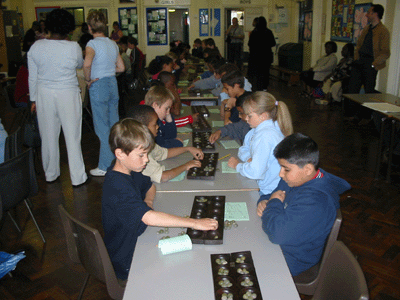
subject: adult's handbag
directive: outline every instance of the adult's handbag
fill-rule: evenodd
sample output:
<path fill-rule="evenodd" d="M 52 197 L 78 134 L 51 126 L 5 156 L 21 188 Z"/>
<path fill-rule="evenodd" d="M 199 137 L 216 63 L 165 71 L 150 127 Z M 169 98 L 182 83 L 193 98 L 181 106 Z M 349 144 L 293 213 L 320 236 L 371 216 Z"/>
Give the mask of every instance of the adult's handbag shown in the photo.
<path fill-rule="evenodd" d="M 28 119 L 27 123 L 25 124 L 24 131 L 24 144 L 29 147 L 36 148 L 40 147 L 41 145 L 41 141 L 36 113 L 30 113 Z"/>

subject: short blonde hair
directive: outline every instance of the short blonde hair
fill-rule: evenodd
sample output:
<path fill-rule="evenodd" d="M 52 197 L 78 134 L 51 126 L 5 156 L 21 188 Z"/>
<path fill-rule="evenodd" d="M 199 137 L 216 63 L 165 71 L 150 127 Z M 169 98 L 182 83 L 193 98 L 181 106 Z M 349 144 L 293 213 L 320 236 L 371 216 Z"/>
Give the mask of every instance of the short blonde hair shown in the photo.
<path fill-rule="evenodd" d="M 175 101 L 175 98 L 171 91 L 166 88 L 167 87 L 161 86 L 154 86 L 149 89 L 145 96 L 145 104 L 150 106 L 154 103 L 156 103 L 159 107 L 161 106 L 169 100 L 173 102 Z"/>
<path fill-rule="evenodd" d="M 128 155 L 133 150 L 139 147 L 150 151 L 154 146 L 154 139 L 152 135 L 147 127 L 141 123 L 131 118 L 126 118 L 121 120 L 114 124 L 110 131 L 109 140 L 110 149 L 114 154 L 116 149 L 121 149 L 124 153 Z"/>
<path fill-rule="evenodd" d="M 106 32 L 106 28 L 107 20 L 105 16 L 102 12 L 98 10 L 95 10 L 90 12 L 87 18 L 87 22 L 91 29 L 92 33 L 96 33 L 101 32 L 105 34 Z"/>
<path fill-rule="evenodd" d="M 265 112 L 267 112 L 273 121 L 277 121 L 280 128 L 285 137 L 293 133 L 293 129 L 291 116 L 287 106 L 283 101 L 277 101 L 275 97 L 271 93 L 259 91 L 252 94 L 244 101 L 243 105 L 243 109 L 246 115 L 252 111 L 259 115 Z"/>

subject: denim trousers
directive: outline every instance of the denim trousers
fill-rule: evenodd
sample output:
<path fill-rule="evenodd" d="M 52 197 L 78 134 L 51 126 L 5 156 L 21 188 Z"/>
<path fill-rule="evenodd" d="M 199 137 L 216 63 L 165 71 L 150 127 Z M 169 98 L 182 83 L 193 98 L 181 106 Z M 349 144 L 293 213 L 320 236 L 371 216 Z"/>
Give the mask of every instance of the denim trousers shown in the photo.
<path fill-rule="evenodd" d="M 118 104 L 119 100 L 117 80 L 115 76 L 111 76 L 102 78 L 95 82 L 93 82 L 89 90 L 91 107 L 92 109 L 94 128 L 97 135 L 100 141 L 100 150 L 98 168 L 105 172 L 110 165 L 115 157 L 114 153 L 111 152 L 108 141 L 111 127 L 119 120 L 118 111 Z"/>

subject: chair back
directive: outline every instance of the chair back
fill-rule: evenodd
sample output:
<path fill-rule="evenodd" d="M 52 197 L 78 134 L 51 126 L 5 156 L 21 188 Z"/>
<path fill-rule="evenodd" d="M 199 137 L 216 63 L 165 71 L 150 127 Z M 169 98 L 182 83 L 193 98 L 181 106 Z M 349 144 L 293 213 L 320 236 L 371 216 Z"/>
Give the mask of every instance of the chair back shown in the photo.
<path fill-rule="evenodd" d="M 14 96 L 16 88 L 16 84 L 10 84 L 4 87 L 4 94 L 6 98 L 7 105 L 9 105 L 12 109 L 16 109 L 17 108 L 15 104 Z"/>
<path fill-rule="evenodd" d="M 340 228 L 342 221 L 342 217 L 341 210 L 337 208 L 337 213 L 336 218 L 333 225 L 330 233 L 327 239 L 322 257 L 320 262 L 316 265 L 302 273 L 294 277 L 294 281 L 296 285 L 296 287 L 300 294 L 313 295 L 321 276 L 320 272 L 325 264 L 331 250 L 333 246 L 337 239 Z"/>
<path fill-rule="evenodd" d="M 336 241 L 332 247 L 324 266 L 321 271 L 321 277 L 319 281 L 314 295 L 312 299 L 317 300 L 335 300 L 339 299 L 354 300 L 368 300 L 369 298 L 368 290 L 365 278 L 361 268 L 359 264 L 349 249 L 340 241 Z"/>
<path fill-rule="evenodd" d="M 5 150 L 4 155 L 5 153 L 4 161 L 6 161 L 15 157 L 22 153 L 24 140 L 23 131 L 19 126 L 16 131 L 8 136 L 5 141 Z"/>
<path fill-rule="evenodd" d="M 98 230 L 90 227 L 77 220 L 68 213 L 62 205 L 59 205 L 59 210 L 64 227 L 67 243 L 69 255 L 72 261 L 76 263 L 81 263 L 89 274 L 95 277 L 106 284 L 109 295 L 114 299 L 122 299 L 124 292 L 124 288 L 119 285 L 116 275 L 103 240 Z"/>
<path fill-rule="evenodd" d="M 28 150 L 17 156 L 1 164 L 0 165 L 0 194 L 3 204 L 3 211 L 6 212 L 26 199 L 35 195 L 38 193 L 38 188 L 33 160 L 33 153 L 32 149 L 28 149 Z"/>

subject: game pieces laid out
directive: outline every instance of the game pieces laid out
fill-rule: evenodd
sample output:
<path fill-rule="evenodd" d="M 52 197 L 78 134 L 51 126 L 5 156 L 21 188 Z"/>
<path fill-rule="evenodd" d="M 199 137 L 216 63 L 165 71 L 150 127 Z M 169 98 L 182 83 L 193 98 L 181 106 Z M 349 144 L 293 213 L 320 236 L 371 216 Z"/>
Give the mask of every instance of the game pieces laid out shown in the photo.
<path fill-rule="evenodd" d="M 215 174 L 218 161 L 218 158 L 219 154 L 217 153 L 204 153 L 204 157 L 201 161 L 201 167 L 195 167 L 188 170 L 187 175 L 187 179 L 195 179 L 210 180 L 214 180 L 215 178 Z"/>
<path fill-rule="evenodd" d="M 209 112 L 208 108 L 204 105 L 199 105 L 201 106 L 191 106 L 192 114 L 199 113 L 199 115 L 204 116 L 202 117 L 207 117 L 209 116 Z"/>
<path fill-rule="evenodd" d="M 262 297 L 255 269 L 251 253 L 250 251 L 244 251 L 242 252 L 224 254 L 211 254 L 211 261 L 214 285 L 215 299 L 220 300 L 252 299 L 262 300 Z"/>
<path fill-rule="evenodd" d="M 205 152 L 210 152 L 215 151 L 215 145 L 210 143 L 209 140 L 211 133 L 212 132 L 192 132 L 192 141 L 193 147 L 204 150 L 202 151 Z"/>
<path fill-rule="evenodd" d="M 201 115 L 199 115 L 198 118 L 197 122 L 193 122 L 191 125 L 193 131 L 196 132 L 207 132 L 207 131 L 211 132 L 212 130 L 211 126 L 209 124 L 205 118 Z"/>
<path fill-rule="evenodd" d="M 191 239 L 193 244 L 203 244 L 214 245 L 223 244 L 224 221 L 225 207 L 225 196 L 195 196 L 190 217 L 195 219 L 206 218 L 212 218 L 218 221 L 218 229 L 216 230 L 202 231 L 189 228 L 187 230 L 187 234 Z"/>

